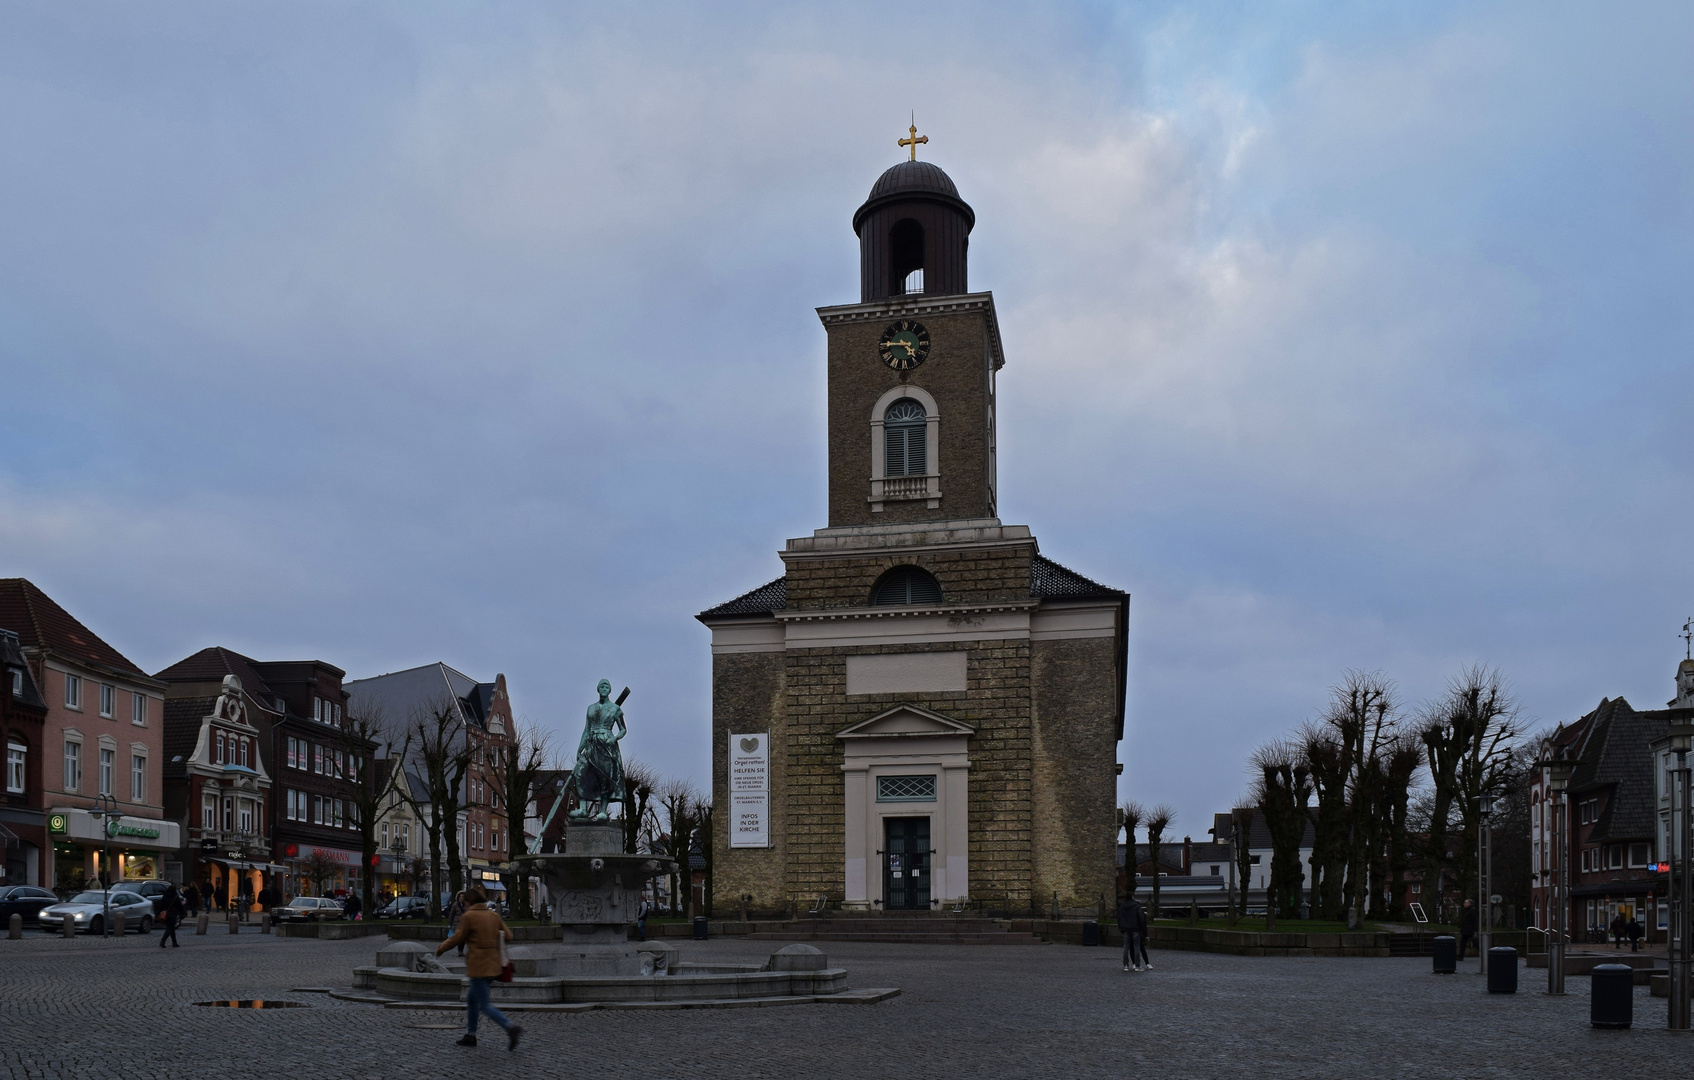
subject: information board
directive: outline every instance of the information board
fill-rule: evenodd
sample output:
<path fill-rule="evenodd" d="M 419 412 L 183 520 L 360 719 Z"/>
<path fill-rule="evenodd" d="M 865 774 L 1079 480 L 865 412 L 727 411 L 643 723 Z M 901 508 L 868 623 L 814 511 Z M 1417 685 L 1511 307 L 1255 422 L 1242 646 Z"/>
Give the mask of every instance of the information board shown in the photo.
<path fill-rule="evenodd" d="M 769 823 L 769 766 L 768 733 L 730 734 L 728 759 L 730 812 L 729 843 L 732 848 L 761 848 L 770 846 Z"/>

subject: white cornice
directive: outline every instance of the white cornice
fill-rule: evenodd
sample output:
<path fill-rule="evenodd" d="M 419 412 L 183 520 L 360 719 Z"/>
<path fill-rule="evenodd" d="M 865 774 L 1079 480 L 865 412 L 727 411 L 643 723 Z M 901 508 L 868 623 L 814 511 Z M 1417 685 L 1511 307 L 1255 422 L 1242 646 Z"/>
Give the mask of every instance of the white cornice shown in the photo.
<path fill-rule="evenodd" d="M 874 606 L 820 609 L 786 609 L 772 613 L 771 617 L 786 622 L 807 622 L 822 621 L 948 617 L 952 618 L 969 617 L 992 613 L 1025 611 L 1038 607 L 1042 601 L 1032 599 L 1027 600 L 969 604 L 954 604 L 941 607 L 912 607 Z"/>

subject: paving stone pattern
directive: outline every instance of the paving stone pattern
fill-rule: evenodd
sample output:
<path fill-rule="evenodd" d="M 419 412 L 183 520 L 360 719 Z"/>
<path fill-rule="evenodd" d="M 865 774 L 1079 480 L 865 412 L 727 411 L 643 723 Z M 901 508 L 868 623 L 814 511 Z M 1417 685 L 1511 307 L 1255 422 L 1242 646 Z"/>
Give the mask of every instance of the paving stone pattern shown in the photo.
<path fill-rule="evenodd" d="M 0 1078 L 243 1079 L 440 1076 L 490 1068 L 525 1076 L 577 1075 L 572 1060 L 615 1060 L 619 1068 L 581 1075 L 758 1078 L 827 1077 L 1121 1077 L 1151 1070 L 1161 1077 L 1513 1077 L 1560 1074 L 1582 1062 L 1613 1075 L 1660 1074 L 1694 1044 L 1663 1030 L 1664 1003 L 1637 989 L 1635 1030 L 1597 1031 L 1588 1027 L 1587 979 L 1570 979 L 1573 994 L 1560 1000 L 1539 995 L 1528 972 L 1517 996 L 1488 996 L 1475 973 L 1436 978 L 1427 959 L 1272 959 L 1156 951 L 1153 973 L 1121 973 L 1115 950 L 1058 945 L 1031 947 L 828 944 L 831 961 L 848 967 L 854 987 L 899 986 L 905 993 L 883 1004 L 523 1015 L 528 1037 L 514 1060 L 495 1031 L 475 1050 L 456 1047 L 451 1015 L 340 1003 L 290 987 L 348 983 L 353 964 L 370 962 L 375 940 L 334 942 L 261 936 L 184 936 L 182 949 L 160 952 L 156 938 L 62 940 L 29 933 L 22 942 L 0 941 Z M 685 960 L 762 961 L 775 943 L 727 940 L 682 943 Z M 193 1007 L 192 1000 L 255 997 L 301 999 L 314 1007 L 267 1012 Z"/>

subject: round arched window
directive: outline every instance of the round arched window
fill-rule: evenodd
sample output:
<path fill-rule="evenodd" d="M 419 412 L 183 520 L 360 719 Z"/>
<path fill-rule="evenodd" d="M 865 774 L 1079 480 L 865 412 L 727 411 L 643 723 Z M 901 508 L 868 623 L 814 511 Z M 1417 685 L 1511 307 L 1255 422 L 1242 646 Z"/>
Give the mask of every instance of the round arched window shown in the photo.
<path fill-rule="evenodd" d="M 927 475 L 927 415 L 923 406 L 917 401 L 910 398 L 901 398 L 890 405 L 884 415 L 885 461 L 885 475 L 890 477 Z"/>
<path fill-rule="evenodd" d="M 936 579 L 926 571 L 916 566 L 903 566 L 892 569 L 883 575 L 873 590 L 872 601 L 873 605 L 906 605 L 939 604 L 942 600 L 942 591 Z"/>

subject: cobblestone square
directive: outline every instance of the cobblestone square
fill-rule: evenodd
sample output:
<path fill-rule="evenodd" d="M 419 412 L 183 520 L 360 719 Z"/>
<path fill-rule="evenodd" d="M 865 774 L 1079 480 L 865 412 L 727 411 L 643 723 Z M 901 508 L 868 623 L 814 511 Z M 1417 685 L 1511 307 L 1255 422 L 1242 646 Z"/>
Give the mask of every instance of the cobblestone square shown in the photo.
<path fill-rule="evenodd" d="M 1546 998 L 1535 973 L 1525 971 L 1516 996 L 1487 996 L 1472 964 L 1459 976 L 1435 977 L 1427 959 L 1271 959 L 1157 951 L 1154 972 L 1123 974 L 1115 950 L 1056 945 L 976 946 L 821 943 L 834 962 L 849 968 L 853 987 L 895 986 L 904 993 L 882 1004 L 516 1014 L 528 1033 L 516 1056 L 495 1036 L 475 1050 L 453 1046 L 463 1014 L 376 1008 L 293 991 L 296 986 L 347 986 L 354 964 L 368 963 L 381 938 L 337 942 L 185 933 L 181 949 L 160 951 L 157 936 L 66 940 L 29 933 L 22 942 L 0 940 L 0 1077 L 141 1079 L 444 1076 L 494 1069 L 524 1076 L 726 1077 L 1125 1077 L 1520 1077 L 1599 1065 L 1608 1074 L 1662 1073 L 1694 1045 L 1663 1030 L 1664 1002 L 1637 988 L 1635 1030 L 1599 1032 L 1588 1025 L 1587 979 L 1573 978 L 1566 998 Z M 781 942 L 683 942 L 684 959 L 760 961 Z M 193 1001 L 223 998 L 280 998 L 311 1003 L 311 1008 L 261 1012 L 194 1007 Z"/>

